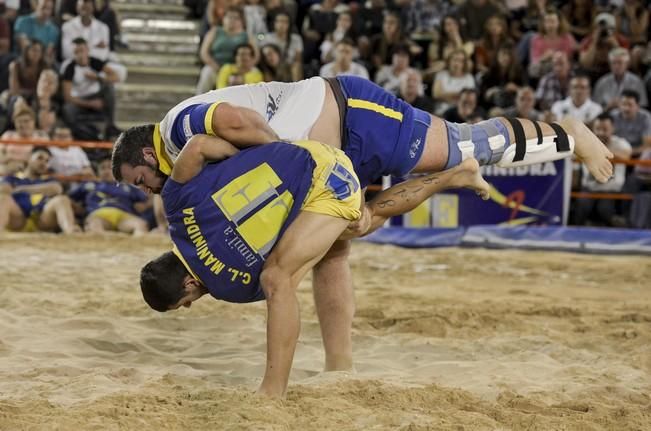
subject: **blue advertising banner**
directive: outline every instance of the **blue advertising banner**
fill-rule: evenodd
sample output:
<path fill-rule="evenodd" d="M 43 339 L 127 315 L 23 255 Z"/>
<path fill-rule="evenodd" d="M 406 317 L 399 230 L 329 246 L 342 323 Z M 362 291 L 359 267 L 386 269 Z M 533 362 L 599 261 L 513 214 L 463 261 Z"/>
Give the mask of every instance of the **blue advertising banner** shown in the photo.
<path fill-rule="evenodd" d="M 557 225 L 566 224 L 569 207 L 572 162 L 567 159 L 516 168 L 501 168 L 494 166 L 482 166 L 482 174 L 491 187 L 490 200 L 482 201 L 474 192 L 467 190 L 455 190 L 436 195 L 411 213 L 403 217 L 402 225 L 413 227 L 446 227 L 450 228 L 489 224 L 506 226 L 527 225 Z"/>

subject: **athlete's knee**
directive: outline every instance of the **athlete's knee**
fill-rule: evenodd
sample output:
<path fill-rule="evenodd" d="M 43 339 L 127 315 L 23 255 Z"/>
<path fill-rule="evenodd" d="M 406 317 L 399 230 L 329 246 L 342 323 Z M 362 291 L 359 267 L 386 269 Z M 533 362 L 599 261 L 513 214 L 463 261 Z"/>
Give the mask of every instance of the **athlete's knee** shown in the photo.
<path fill-rule="evenodd" d="M 0 197 L 7 196 L 8 196 L 13 192 L 12 187 L 10 184 L 2 182 L 0 182 Z"/>
<path fill-rule="evenodd" d="M 272 300 L 274 296 L 278 294 L 285 289 L 290 288 L 291 276 L 284 268 L 277 264 L 267 262 L 259 277 L 260 284 L 265 294 L 266 300 Z"/>
<path fill-rule="evenodd" d="M 58 195 L 49 199 L 48 204 L 47 202 L 46 207 L 57 209 L 65 209 L 72 208 L 72 204 L 70 198 L 65 195 Z"/>
<path fill-rule="evenodd" d="M 134 219 L 134 230 L 138 232 L 146 232 L 149 230 L 148 223 L 143 219 L 139 217 L 138 217 Z"/>

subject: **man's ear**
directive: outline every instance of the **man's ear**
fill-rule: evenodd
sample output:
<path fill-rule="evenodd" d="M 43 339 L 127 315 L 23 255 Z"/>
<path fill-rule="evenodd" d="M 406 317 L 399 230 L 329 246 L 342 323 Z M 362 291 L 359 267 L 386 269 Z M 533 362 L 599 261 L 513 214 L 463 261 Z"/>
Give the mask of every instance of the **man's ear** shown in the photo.
<path fill-rule="evenodd" d="M 190 293 L 198 289 L 201 289 L 203 286 L 200 281 L 196 280 L 196 279 L 189 275 L 187 275 L 183 283 L 184 291 L 185 289 L 186 293 Z"/>
<path fill-rule="evenodd" d="M 142 153 L 145 161 L 151 166 L 158 166 L 158 162 L 155 150 L 153 147 L 145 147 L 143 148 L 142 149 Z"/>

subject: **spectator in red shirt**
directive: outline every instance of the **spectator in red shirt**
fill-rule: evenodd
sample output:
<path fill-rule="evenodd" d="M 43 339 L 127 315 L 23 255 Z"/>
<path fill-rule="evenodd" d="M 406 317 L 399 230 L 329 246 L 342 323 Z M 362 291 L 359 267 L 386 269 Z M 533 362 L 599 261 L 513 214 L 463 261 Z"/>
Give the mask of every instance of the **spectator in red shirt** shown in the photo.
<path fill-rule="evenodd" d="M 566 54 L 571 59 L 576 49 L 577 44 L 571 33 L 569 33 L 567 23 L 562 15 L 555 8 L 548 8 L 545 13 L 539 27 L 539 32 L 532 37 L 530 43 L 530 52 L 529 56 L 530 60 L 529 71 L 530 76 L 536 77 L 540 77 L 552 70 L 552 57 L 555 52 L 561 52 Z"/>

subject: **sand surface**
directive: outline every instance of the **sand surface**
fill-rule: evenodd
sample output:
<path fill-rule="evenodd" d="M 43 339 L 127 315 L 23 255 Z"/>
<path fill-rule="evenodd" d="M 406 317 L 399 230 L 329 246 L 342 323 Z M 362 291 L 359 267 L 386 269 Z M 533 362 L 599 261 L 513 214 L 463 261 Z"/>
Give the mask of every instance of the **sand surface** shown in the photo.
<path fill-rule="evenodd" d="M 282 403 L 253 396 L 262 374 L 265 360 L 265 303 L 234 306 L 205 297 L 190 308 L 167 314 L 152 312 L 141 299 L 137 278 L 140 266 L 169 247 L 164 237 L 70 237 L 14 234 L 0 240 L 0 430 L 509 430 L 651 430 L 651 258 L 636 256 L 603 256 L 535 252 L 446 249 L 414 250 L 357 243 L 352 258 L 358 310 L 354 330 L 356 373 L 322 373 L 323 352 L 308 279 L 301 284 L 302 330 L 287 398 Z"/>

